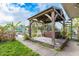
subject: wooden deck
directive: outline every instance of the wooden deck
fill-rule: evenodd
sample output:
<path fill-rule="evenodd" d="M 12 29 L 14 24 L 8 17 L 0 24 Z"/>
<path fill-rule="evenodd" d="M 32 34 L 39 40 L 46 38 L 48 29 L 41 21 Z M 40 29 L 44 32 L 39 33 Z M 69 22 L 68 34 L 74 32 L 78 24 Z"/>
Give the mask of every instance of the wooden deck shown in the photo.
<path fill-rule="evenodd" d="M 32 40 L 39 42 L 48 44 L 54 46 L 54 43 L 52 39 L 47 37 L 36 37 Z M 65 39 L 55 39 L 56 45 L 55 43 L 55 48 L 62 48 L 60 49 L 64 48 L 64 47 L 67 42 L 67 40 Z"/>

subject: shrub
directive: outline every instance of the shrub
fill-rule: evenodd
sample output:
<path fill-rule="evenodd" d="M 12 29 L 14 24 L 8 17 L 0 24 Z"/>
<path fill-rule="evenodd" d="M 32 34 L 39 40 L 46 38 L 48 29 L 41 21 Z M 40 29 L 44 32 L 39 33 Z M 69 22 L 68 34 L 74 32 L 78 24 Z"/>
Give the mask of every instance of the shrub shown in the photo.
<path fill-rule="evenodd" d="M 0 41 L 11 41 L 15 40 L 15 34 L 11 33 L 7 32 L 9 33 L 0 33 Z"/>
<path fill-rule="evenodd" d="M 24 39 L 26 40 L 30 40 L 30 37 L 26 34 L 24 34 Z"/>
<path fill-rule="evenodd" d="M 37 35 L 38 34 L 34 33 L 33 32 L 32 37 L 36 37 Z"/>

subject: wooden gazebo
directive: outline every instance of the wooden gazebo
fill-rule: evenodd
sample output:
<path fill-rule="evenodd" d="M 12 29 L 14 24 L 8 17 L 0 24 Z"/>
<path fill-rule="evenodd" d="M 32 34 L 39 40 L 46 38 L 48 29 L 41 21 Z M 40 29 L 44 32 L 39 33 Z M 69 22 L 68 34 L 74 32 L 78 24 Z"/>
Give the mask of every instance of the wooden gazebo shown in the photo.
<path fill-rule="evenodd" d="M 63 36 L 65 36 L 65 28 L 64 27 L 65 27 L 65 18 L 62 9 L 59 8 L 54 8 L 54 7 L 49 8 L 27 19 L 30 21 L 30 25 L 29 25 L 29 37 L 33 39 L 32 37 L 32 34 L 31 33 L 32 33 L 32 24 L 33 22 L 40 22 L 40 23 L 42 22 L 43 24 L 51 23 L 52 26 L 52 30 L 49 32 L 45 34 L 48 34 L 49 37 L 51 37 L 53 45 L 52 46 L 55 48 L 55 47 L 59 47 L 62 48 L 62 46 L 64 46 L 65 43 L 67 42 L 67 39 L 64 38 L 64 39 L 58 39 L 56 40 L 55 22 L 60 22 L 63 25 L 63 30 L 64 30 L 64 32 L 63 32 Z M 61 43 L 57 46 L 57 44 L 56 43 L 58 42 L 58 43 Z M 63 21 L 61 22 L 61 21 Z M 59 34 L 60 35 L 60 34 Z M 59 42 L 58 41 L 59 41 Z"/>

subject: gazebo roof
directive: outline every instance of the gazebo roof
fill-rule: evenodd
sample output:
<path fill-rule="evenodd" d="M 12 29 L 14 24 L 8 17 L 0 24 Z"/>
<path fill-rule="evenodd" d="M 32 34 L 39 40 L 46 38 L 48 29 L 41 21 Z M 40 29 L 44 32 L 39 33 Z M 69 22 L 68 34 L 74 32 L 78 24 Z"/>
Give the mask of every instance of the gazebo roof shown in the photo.
<path fill-rule="evenodd" d="M 53 10 L 55 9 L 60 15 L 62 10 L 58 8 L 51 7 L 47 9 L 33 16 L 27 19 L 30 20 L 37 19 L 39 22 L 41 20 L 45 22 L 46 23 L 52 22 L 48 19 L 49 18 L 45 16 L 45 14 L 49 14 L 51 17 L 51 12 L 54 11 L 55 13 L 55 14 L 57 13 Z M 59 16 L 57 16 L 56 22 L 57 21 L 59 21 L 64 20 Z M 63 16 L 64 18 L 64 13 Z"/>

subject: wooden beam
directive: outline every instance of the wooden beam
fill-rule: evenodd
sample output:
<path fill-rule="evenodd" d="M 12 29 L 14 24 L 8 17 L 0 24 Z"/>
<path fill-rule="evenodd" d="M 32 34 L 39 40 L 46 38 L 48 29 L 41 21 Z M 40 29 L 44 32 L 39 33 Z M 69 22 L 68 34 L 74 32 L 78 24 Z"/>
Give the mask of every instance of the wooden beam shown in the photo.
<path fill-rule="evenodd" d="M 47 16 L 52 22 L 52 19 L 50 15 L 46 14 L 44 15 Z"/>
<path fill-rule="evenodd" d="M 63 17 L 62 16 L 58 11 L 54 9 L 55 12 L 64 20 L 66 19 Z"/>
<path fill-rule="evenodd" d="M 31 35 L 33 34 L 31 34 L 32 30 L 31 26 L 33 22 L 30 21 L 29 28 L 29 37 L 32 38 L 32 36 Z"/>
<path fill-rule="evenodd" d="M 52 23 L 52 33 L 53 31 L 52 36 L 52 40 L 54 47 L 55 45 L 55 12 L 53 12 L 51 13 Z"/>
<path fill-rule="evenodd" d="M 71 19 L 71 41 L 72 39 L 72 35 L 73 34 L 72 31 L 73 33 L 72 28 L 73 23 L 72 22 L 72 17 Z"/>
<path fill-rule="evenodd" d="M 55 16 L 55 21 L 58 15 L 57 13 Z"/>
<path fill-rule="evenodd" d="M 66 30 L 65 25 L 65 21 L 63 19 L 63 35 L 65 38 L 66 34 Z"/>
<path fill-rule="evenodd" d="M 46 14 L 44 15 L 47 16 L 52 22 L 52 17 L 50 15 Z M 54 18 L 55 18 L 55 21 L 58 15 L 57 13 Z"/>
<path fill-rule="evenodd" d="M 36 21 L 39 19 L 34 20 L 36 19 L 32 20 L 33 22 L 44 23 L 40 21 Z"/>
<path fill-rule="evenodd" d="M 44 11 L 30 18 L 29 19 L 29 20 L 32 19 L 39 17 L 52 11 L 54 10 L 52 9 L 48 9 L 50 10 Z"/>
<path fill-rule="evenodd" d="M 77 31 L 77 37 L 79 42 L 79 25 Z"/>
<path fill-rule="evenodd" d="M 53 31 L 52 35 L 52 39 L 53 45 L 57 44 L 55 42 L 55 21 L 58 15 L 57 13 L 56 16 L 54 11 L 52 11 L 51 16 L 47 14 L 44 15 L 47 16 L 52 22 L 52 33 Z"/>

